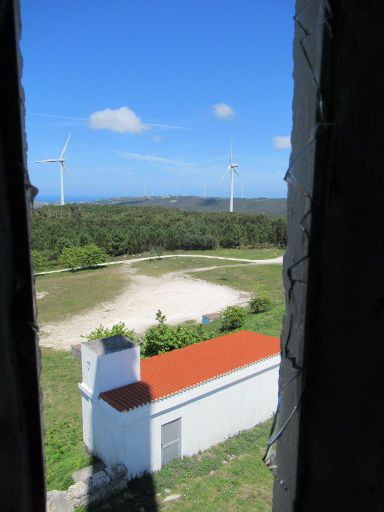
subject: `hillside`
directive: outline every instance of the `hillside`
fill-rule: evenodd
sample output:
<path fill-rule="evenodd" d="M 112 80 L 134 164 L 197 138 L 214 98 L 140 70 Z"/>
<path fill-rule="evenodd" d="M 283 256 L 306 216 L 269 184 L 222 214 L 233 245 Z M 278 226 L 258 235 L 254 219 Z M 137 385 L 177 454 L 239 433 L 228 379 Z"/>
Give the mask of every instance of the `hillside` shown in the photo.
<path fill-rule="evenodd" d="M 95 201 L 96 204 L 109 205 L 149 206 L 160 206 L 170 208 L 176 208 L 188 211 L 213 212 L 226 212 L 229 208 L 229 198 L 186 196 L 143 196 L 141 197 L 120 197 L 107 199 L 99 201 Z M 286 198 L 273 199 L 263 198 L 234 198 L 234 208 L 237 213 L 252 213 L 265 214 L 275 216 L 286 216 Z"/>
<path fill-rule="evenodd" d="M 234 248 L 242 246 L 257 247 L 269 246 L 286 247 L 286 222 L 284 218 L 270 215 L 221 212 L 207 212 L 185 211 L 175 208 L 168 208 L 154 205 L 140 207 L 131 205 L 91 204 L 68 204 L 61 207 L 50 205 L 34 209 L 32 213 L 32 226 L 31 249 L 52 262 L 58 260 L 64 248 L 94 244 L 103 249 L 110 257 L 126 254 L 138 254 L 160 248 L 164 251 L 183 250 L 208 250 L 218 248 Z"/>

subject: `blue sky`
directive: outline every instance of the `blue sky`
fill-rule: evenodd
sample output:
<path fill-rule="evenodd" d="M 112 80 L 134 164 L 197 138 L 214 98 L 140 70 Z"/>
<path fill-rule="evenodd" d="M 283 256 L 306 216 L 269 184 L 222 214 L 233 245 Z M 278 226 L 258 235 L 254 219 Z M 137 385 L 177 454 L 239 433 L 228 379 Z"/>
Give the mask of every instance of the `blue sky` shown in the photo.
<path fill-rule="evenodd" d="M 291 129 L 292 80 L 293 0 L 113 0 L 109 2 L 102 0 L 21 0 L 22 26 L 23 82 L 26 100 L 26 123 L 29 169 L 32 183 L 39 187 L 41 195 L 59 194 L 59 171 L 56 164 L 33 164 L 34 160 L 58 157 L 68 134 L 72 133 L 65 159 L 76 181 L 65 178 L 66 196 L 108 196 L 143 195 L 145 190 L 156 195 L 180 193 L 213 196 L 228 196 L 230 179 L 220 180 L 228 164 L 230 142 L 233 138 L 234 155 L 240 176 L 236 181 L 236 195 L 250 197 L 282 197 L 286 195 L 286 186 L 283 180 L 289 157 L 289 137 Z"/>

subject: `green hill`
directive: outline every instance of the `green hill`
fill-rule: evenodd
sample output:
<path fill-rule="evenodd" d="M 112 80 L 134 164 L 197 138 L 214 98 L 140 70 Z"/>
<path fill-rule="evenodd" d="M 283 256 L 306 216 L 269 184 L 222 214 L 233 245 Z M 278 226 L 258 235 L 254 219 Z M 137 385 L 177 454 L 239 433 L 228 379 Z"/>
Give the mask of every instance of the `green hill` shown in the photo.
<path fill-rule="evenodd" d="M 225 212 L 229 210 L 229 198 L 189 196 L 165 196 L 118 197 L 99 201 L 95 204 L 112 205 L 149 206 L 160 206 L 170 208 L 176 208 L 187 211 L 214 212 Z M 265 214 L 275 216 L 286 216 L 286 198 L 271 199 L 265 198 L 234 198 L 234 208 L 237 213 L 254 213 Z"/>

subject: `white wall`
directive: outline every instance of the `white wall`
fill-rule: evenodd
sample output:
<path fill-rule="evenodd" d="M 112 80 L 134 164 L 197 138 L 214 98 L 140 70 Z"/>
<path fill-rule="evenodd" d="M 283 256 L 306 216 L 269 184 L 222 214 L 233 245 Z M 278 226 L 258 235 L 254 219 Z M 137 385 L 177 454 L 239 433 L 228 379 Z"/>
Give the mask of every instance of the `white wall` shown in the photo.
<path fill-rule="evenodd" d="M 121 463 L 126 464 L 130 478 L 146 471 L 155 471 L 161 468 L 161 425 L 181 417 L 181 456 L 194 454 L 224 440 L 242 430 L 247 429 L 269 418 L 275 410 L 277 404 L 279 356 L 275 356 L 172 396 L 125 413 L 120 413 L 105 402 L 97 398 L 92 398 L 93 405 L 92 410 L 88 406 L 84 421 L 89 426 L 84 428 L 84 440 L 91 450 L 108 464 Z M 81 387 L 83 396 L 83 404 L 86 399 L 86 390 Z"/>
<path fill-rule="evenodd" d="M 106 391 L 141 380 L 140 379 L 140 346 L 133 346 L 131 348 L 101 355 L 90 348 L 90 343 L 82 343 L 81 350 L 82 374 L 83 386 L 87 387 L 90 393 L 98 396 L 101 392 Z"/>

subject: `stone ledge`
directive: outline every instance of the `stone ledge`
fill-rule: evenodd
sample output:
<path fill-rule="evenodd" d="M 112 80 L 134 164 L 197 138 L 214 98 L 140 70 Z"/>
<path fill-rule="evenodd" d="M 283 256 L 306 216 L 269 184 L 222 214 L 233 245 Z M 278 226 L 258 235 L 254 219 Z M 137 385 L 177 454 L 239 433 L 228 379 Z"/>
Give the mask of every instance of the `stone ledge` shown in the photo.
<path fill-rule="evenodd" d="M 116 465 L 107 466 L 102 470 L 92 474 L 83 481 L 79 481 L 68 488 L 67 492 L 55 491 L 48 492 L 47 501 L 47 510 L 50 512 L 71 512 L 77 507 L 86 505 L 106 498 L 110 495 L 123 489 L 127 483 L 127 468 L 121 464 L 114 464 Z M 85 471 L 84 475 L 88 474 Z"/>
<path fill-rule="evenodd" d="M 69 502 L 67 499 L 67 493 L 63 491 L 54 491 L 56 490 L 47 492 L 47 509 L 46 507 L 47 512 L 73 512 L 74 510 L 73 506 Z"/>

